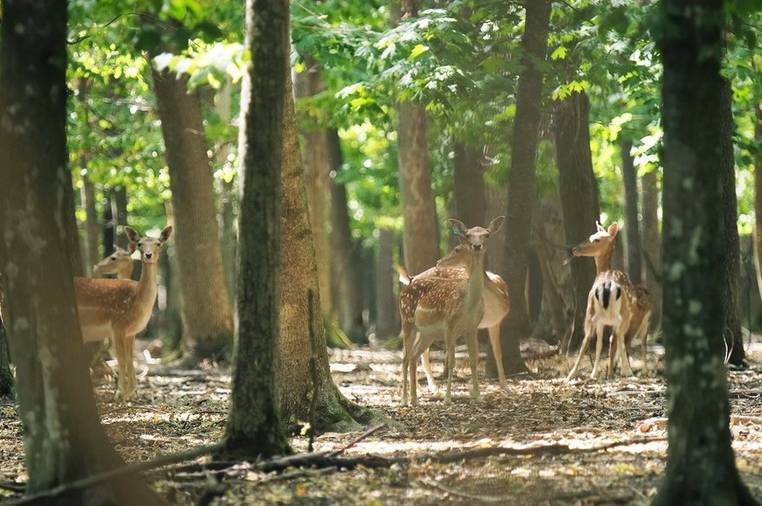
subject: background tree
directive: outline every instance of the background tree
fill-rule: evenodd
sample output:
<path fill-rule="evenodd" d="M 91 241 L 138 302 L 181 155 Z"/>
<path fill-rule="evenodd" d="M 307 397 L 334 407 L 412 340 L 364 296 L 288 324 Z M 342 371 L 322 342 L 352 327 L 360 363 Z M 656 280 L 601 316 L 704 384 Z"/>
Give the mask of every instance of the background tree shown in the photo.
<path fill-rule="evenodd" d="M 281 172 L 285 99 L 290 90 L 287 84 L 289 45 L 289 5 L 287 0 L 246 0 L 246 46 L 257 66 L 256 73 L 252 62 L 248 63 L 244 77 L 240 143 L 243 183 L 239 226 L 238 269 L 239 275 L 234 369 L 230 411 L 225 436 L 225 453 L 247 457 L 268 456 L 290 452 L 289 446 L 281 430 L 278 384 L 281 288 Z"/>
<path fill-rule="evenodd" d="M 620 148 L 622 163 L 622 170 L 625 199 L 625 247 L 627 271 L 632 282 L 638 285 L 642 280 L 642 266 L 641 235 L 639 224 L 639 214 L 638 209 L 639 205 L 637 172 L 634 164 L 634 160 L 631 153 L 632 143 L 629 139 L 621 139 Z"/>
<path fill-rule="evenodd" d="M 8 326 L 9 340 L 18 375 L 18 388 L 28 476 L 27 493 L 40 492 L 95 473 L 123 465 L 111 446 L 99 422 L 87 368 L 83 361 L 83 350 L 74 300 L 73 265 L 70 249 L 77 239 L 67 224 L 74 221 L 72 202 L 59 197 L 71 190 L 66 158 L 66 50 L 67 2 L 55 1 L 6 2 L 2 2 L 3 22 L 17 29 L 0 31 L 0 149 L 4 154 L 4 164 L 0 167 L 1 219 L 5 239 L 0 246 L 3 277 L 8 299 L 2 315 Z M 87 491 L 76 491 L 57 499 L 59 504 L 100 504 L 107 502 L 130 504 L 159 504 L 158 498 L 136 475 L 128 474 Z"/>
<path fill-rule="evenodd" d="M 668 384 L 669 444 L 666 474 L 654 504 L 757 504 L 739 479 L 731 444 L 727 379 L 723 359 L 723 337 L 727 320 L 727 268 L 734 263 L 726 239 L 737 230 L 727 219 L 726 181 L 733 164 L 727 149 L 731 145 L 730 110 L 727 83 L 719 72 L 724 49 L 723 35 L 724 1 L 708 0 L 693 9 L 686 9 L 680 0 L 663 0 L 660 5 L 661 31 L 659 41 L 664 69 L 662 93 L 664 130 L 664 224 L 663 237 L 664 269 L 664 328 L 666 339 L 666 373 Z"/>

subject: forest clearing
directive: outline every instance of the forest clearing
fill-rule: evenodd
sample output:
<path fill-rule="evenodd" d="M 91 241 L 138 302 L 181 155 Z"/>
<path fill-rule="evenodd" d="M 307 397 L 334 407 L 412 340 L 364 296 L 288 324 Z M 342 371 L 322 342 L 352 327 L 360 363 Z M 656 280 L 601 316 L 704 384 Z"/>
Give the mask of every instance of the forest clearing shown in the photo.
<path fill-rule="evenodd" d="M 0 502 L 10 505 L 317 504 L 550 504 L 757 505 L 762 497 L 762 101 L 761 5 L 757 1 L 697 0 L 455 0 L 0 0 Z"/>

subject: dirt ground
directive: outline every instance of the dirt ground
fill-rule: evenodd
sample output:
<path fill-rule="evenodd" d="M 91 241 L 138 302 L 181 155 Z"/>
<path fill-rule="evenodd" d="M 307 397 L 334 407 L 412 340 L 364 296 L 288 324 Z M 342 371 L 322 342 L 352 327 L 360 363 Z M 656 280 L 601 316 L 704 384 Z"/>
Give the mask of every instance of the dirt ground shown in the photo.
<path fill-rule="evenodd" d="M 418 460 L 408 465 L 342 470 L 294 470 L 279 474 L 257 472 L 245 464 L 217 474 L 209 471 L 177 473 L 172 467 L 146 472 L 146 478 L 173 504 L 405 504 L 474 503 L 573 505 L 650 503 L 663 472 L 666 446 L 664 425 L 665 383 L 659 374 L 595 382 L 585 379 L 591 368 L 587 360 L 578 379 L 568 384 L 562 377 L 572 360 L 560 356 L 527 361 L 533 373 L 508 379 L 507 388 L 500 388 L 494 380 L 481 380 L 482 401 L 474 402 L 468 398 L 468 369 L 460 368 L 452 405 L 430 395 L 421 374 L 419 407 L 399 406 L 399 353 L 380 350 L 333 351 L 331 361 L 335 380 L 347 397 L 377 411 L 389 418 L 389 424 L 342 453 L 347 457 L 362 455 L 407 456 L 493 446 L 520 448 L 536 445 L 565 444 L 572 450 L 555 454 L 496 456 L 466 459 L 447 464 Z M 113 402 L 113 385 L 99 385 L 97 393 L 102 421 L 118 451 L 130 462 L 149 460 L 157 456 L 215 443 L 222 436 L 229 395 L 229 371 L 211 368 L 203 371 L 164 370 L 160 365 L 141 363 L 138 399 L 126 405 Z M 738 467 L 755 497 L 762 500 L 762 366 L 730 374 L 733 435 Z M 0 500 L 18 497 L 9 489 L 25 481 L 20 423 L 14 403 L 0 403 Z M 359 436 L 361 432 L 320 435 L 315 442 L 315 451 L 340 449 Z M 652 371 L 663 350 L 654 345 L 648 360 Z M 301 436 L 292 440 L 295 451 L 307 451 L 307 439 Z M 442 374 L 441 355 L 434 354 L 435 373 Z M 631 363 L 639 375 L 642 363 L 635 352 Z M 544 354 L 541 345 L 524 350 L 529 355 Z M 613 442 L 630 442 L 604 450 L 590 450 Z M 752 348 L 752 359 L 762 360 L 756 343 Z"/>

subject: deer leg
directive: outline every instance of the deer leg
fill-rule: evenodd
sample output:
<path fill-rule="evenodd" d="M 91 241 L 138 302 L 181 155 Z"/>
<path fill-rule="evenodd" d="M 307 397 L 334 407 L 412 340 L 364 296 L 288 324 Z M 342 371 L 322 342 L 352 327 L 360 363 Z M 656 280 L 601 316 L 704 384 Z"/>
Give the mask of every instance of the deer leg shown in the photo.
<path fill-rule="evenodd" d="M 639 331 L 642 335 L 643 361 L 643 375 L 646 376 L 648 372 L 648 360 L 647 349 L 648 331 L 650 324 L 651 311 L 649 311 L 643 319 Z"/>
<path fill-rule="evenodd" d="M 115 333 L 113 337 L 113 344 L 116 355 L 117 361 L 118 376 L 117 377 L 117 397 L 123 400 L 126 400 L 127 387 L 127 378 L 128 372 L 126 363 L 132 358 L 127 355 L 126 336 Z"/>
<path fill-rule="evenodd" d="M 471 373 L 471 380 L 472 384 L 471 391 L 471 398 L 474 400 L 479 400 L 480 395 L 479 388 L 479 380 L 478 361 L 479 357 L 478 352 L 478 330 L 476 329 L 469 333 L 466 337 Z"/>
<path fill-rule="evenodd" d="M 589 332 L 584 337 L 576 360 L 572 369 L 567 376 L 567 382 L 574 376 L 587 349 L 593 336 L 593 333 Z"/>
<path fill-rule="evenodd" d="M 422 367 L 426 376 L 428 388 L 433 395 L 438 395 L 438 389 L 432 372 L 430 360 L 430 347 L 422 352 L 421 359 Z"/>
<path fill-rule="evenodd" d="M 431 346 L 432 340 L 432 336 L 419 332 L 413 345 L 409 359 L 410 398 L 410 401 L 413 406 L 417 405 L 417 366 L 418 358 L 427 348 Z"/>
<path fill-rule="evenodd" d="M 445 336 L 446 359 L 447 379 L 447 384 L 445 398 L 446 403 L 451 403 L 451 389 L 455 363 L 455 340 L 450 331 L 448 330 Z"/>
<path fill-rule="evenodd" d="M 596 333 L 596 343 L 595 358 L 592 372 L 590 377 L 594 380 L 597 379 L 599 366 L 603 343 L 603 333 L 604 329 L 603 325 L 597 325 L 595 333 Z"/>
<path fill-rule="evenodd" d="M 500 386 L 506 386 L 506 382 L 502 358 L 502 347 L 500 337 L 500 323 L 488 329 L 491 346 L 496 363 L 499 382 Z"/>
<path fill-rule="evenodd" d="M 617 356 L 618 349 L 617 342 L 613 329 L 609 339 L 608 361 L 607 372 L 607 377 L 613 378 L 616 364 L 615 363 Z"/>
<path fill-rule="evenodd" d="M 408 381 L 408 374 L 409 364 L 412 352 L 413 342 L 411 338 L 412 330 L 412 325 L 406 324 L 403 322 L 402 332 L 403 344 L 402 375 L 402 396 L 401 403 L 403 406 L 408 404 L 409 400 L 408 389 L 409 384 Z"/>
<path fill-rule="evenodd" d="M 625 333 L 622 329 L 626 329 L 628 325 L 622 325 L 616 332 L 616 337 L 618 341 L 619 354 L 620 364 L 620 369 L 623 376 L 632 376 L 633 374 L 629 361 L 628 353 L 625 341 Z"/>

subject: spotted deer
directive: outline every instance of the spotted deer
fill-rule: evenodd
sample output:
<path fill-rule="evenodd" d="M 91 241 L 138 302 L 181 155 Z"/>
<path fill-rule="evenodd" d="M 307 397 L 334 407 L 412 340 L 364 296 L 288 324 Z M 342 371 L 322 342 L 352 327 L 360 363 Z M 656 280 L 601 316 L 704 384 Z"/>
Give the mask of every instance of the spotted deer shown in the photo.
<path fill-rule="evenodd" d="M 134 253 L 136 244 L 131 242 L 126 250 L 118 246 L 114 246 L 114 251 L 106 257 L 93 266 L 93 276 L 101 278 L 110 275 L 116 275 L 117 279 L 131 279 L 134 267 L 132 255 Z"/>
<path fill-rule="evenodd" d="M 499 384 L 503 387 L 506 383 L 502 359 L 502 349 L 500 337 L 500 324 L 511 308 L 507 285 L 502 277 L 490 271 L 485 271 L 483 299 L 484 307 L 484 314 L 478 328 L 488 330 L 491 346 L 496 362 Z M 463 276 L 468 260 L 468 246 L 459 243 L 449 255 L 446 264 L 436 266 L 411 277 L 403 266 L 395 266 L 401 285 L 406 286 L 410 284 L 413 279 L 421 279 L 425 277 L 442 277 Z M 421 361 L 429 389 L 434 394 L 439 393 L 431 369 L 429 348 L 424 351 L 421 356 Z"/>
<path fill-rule="evenodd" d="M 407 287 L 403 288 L 400 295 L 400 307 L 403 342 L 403 383 L 402 404 L 408 404 L 408 398 L 413 405 L 417 404 L 417 383 L 416 368 L 418 359 L 436 338 L 445 342 L 447 385 L 445 401 L 450 402 L 456 338 L 462 336 L 466 338 L 471 372 L 471 398 L 479 399 L 477 329 L 484 316 L 484 263 L 486 248 L 490 235 L 498 232 L 504 220 L 502 216 L 493 220 L 487 228 L 477 226 L 469 229 L 461 221 L 454 219 L 449 220 L 455 233 L 461 240 L 461 246 L 436 264 L 439 269 L 457 268 L 447 270 L 447 275 L 426 277 L 415 276 Z M 413 334 L 417 328 L 419 335 Z"/>
<path fill-rule="evenodd" d="M 585 335 L 579 353 L 572 369 L 567 376 L 567 380 L 571 379 L 576 372 L 592 338 L 596 336 L 596 353 L 591 378 L 597 378 L 605 326 L 610 326 L 612 330 L 611 343 L 609 348 L 608 375 L 612 374 L 618 360 L 622 374 L 626 376 L 632 375 L 627 352 L 627 346 L 635 336 L 642 336 L 644 352 L 644 370 L 646 366 L 646 343 L 652 305 L 647 291 L 642 287 L 633 286 L 628 276 L 620 270 L 612 269 L 611 263 L 618 227 L 617 223 L 612 223 L 607 230 L 597 223 L 597 231 L 587 240 L 572 248 L 571 252 L 572 256 L 585 256 L 594 258 L 596 266 L 596 277 L 588 296 L 588 301 L 584 325 Z"/>
<path fill-rule="evenodd" d="M 159 238 L 143 237 L 130 227 L 124 227 L 131 243 L 128 251 L 137 249 L 140 253 L 142 265 L 140 280 L 136 282 L 129 279 L 109 279 L 75 278 L 75 292 L 82 336 L 85 342 L 101 341 L 110 337 L 114 345 L 118 366 L 118 394 L 125 400 L 130 398 L 135 394 L 136 378 L 133 361 L 133 347 L 136 334 L 144 330 L 151 316 L 157 292 L 158 275 L 157 268 L 161 249 L 172 233 L 172 227 L 168 226 L 162 230 Z"/>

